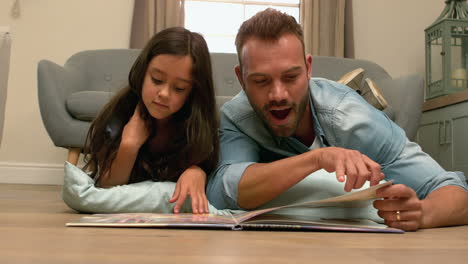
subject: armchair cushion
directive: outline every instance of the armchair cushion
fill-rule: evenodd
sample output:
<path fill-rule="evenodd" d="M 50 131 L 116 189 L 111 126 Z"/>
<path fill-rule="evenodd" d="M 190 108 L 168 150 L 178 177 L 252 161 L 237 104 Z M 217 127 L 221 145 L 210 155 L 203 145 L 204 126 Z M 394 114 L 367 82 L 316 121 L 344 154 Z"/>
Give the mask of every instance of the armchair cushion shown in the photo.
<path fill-rule="evenodd" d="M 114 92 L 96 91 L 83 91 L 71 94 L 66 100 L 66 104 L 67 110 L 73 117 L 79 120 L 86 121 L 91 121 L 95 118 L 106 103 L 114 96 Z"/>

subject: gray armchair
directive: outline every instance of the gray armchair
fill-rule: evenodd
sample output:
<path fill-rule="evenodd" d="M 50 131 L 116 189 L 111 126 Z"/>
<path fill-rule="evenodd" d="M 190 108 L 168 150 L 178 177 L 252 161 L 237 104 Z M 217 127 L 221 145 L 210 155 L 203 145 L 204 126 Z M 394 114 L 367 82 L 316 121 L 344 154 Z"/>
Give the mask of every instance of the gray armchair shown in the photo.
<path fill-rule="evenodd" d="M 126 84 L 129 70 L 140 50 L 122 49 L 113 50 L 92 50 L 80 52 L 70 57 L 63 67 L 45 59 L 38 63 L 38 91 L 40 111 L 44 125 L 51 139 L 56 146 L 70 149 L 68 160 L 75 165 L 84 144 L 87 132 L 91 122 L 103 106 L 113 95 L 117 90 L 123 88 Z M 423 98 L 423 87 L 422 78 L 418 76 L 413 76 L 397 79 L 392 79 L 385 70 L 378 65 L 369 61 L 328 57 L 313 57 L 313 76 L 337 80 L 346 73 L 360 67 L 365 69 L 365 77 L 369 77 L 378 84 L 390 105 L 389 116 L 405 130 L 409 138 L 414 138 L 419 120 Z M 239 92 L 241 88 L 234 73 L 234 68 L 237 63 L 237 54 L 212 53 L 212 59 L 215 89 L 217 94 L 217 105 L 221 105 Z"/>
<path fill-rule="evenodd" d="M 132 64 L 139 52 L 138 50 L 91 50 L 77 53 L 70 57 L 62 67 L 50 61 L 41 60 L 38 65 L 38 93 L 41 116 L 45 127 L 51 139 L 56 146 L 70 149 L 68 160 L 76 165 L 81 149 L 84 145 L 85 140 L 92 118 L 115 91 L 125 86 L 128 73 Z"/>

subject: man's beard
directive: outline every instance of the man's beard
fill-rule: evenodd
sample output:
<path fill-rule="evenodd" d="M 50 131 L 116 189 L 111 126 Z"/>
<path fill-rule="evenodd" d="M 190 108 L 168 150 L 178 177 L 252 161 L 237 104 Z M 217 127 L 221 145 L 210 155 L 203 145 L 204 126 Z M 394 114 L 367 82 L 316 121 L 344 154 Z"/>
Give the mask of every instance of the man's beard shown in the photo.
<path fill-rule="evenodd" d="M 275 101 L 271 101 L 261 109 L 257 108 L 252 102 L 251 105 L 254 110 L 273 135 L 280 137 L 288 137 L 294 135 L 298 127 L 300 122 L 304 116 L 307 106 L 309 98 L 308 97 L 308 91 L 300 100 L 299 104 L 293 103 L 292 104 L 286 100 L 283 100 L 279 102 Z M 291 121 L 284 125 L 279 126 L 275 126 L 270 123 L 266 115 L 270 115 L 271 107 L 279 107 L 286 106 L 290 108 L 287 118 L 290 114 L 295 113 L 295 119 Z"/>

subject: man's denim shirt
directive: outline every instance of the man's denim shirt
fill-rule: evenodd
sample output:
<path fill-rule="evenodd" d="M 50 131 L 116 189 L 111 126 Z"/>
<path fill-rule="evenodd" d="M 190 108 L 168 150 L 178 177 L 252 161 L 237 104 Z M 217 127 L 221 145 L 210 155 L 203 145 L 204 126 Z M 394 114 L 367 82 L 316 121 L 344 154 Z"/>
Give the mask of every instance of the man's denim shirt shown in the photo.
<path fill-rule="evenodd" d="M 369 104 L 359 95 L 348 87 L 329 80 L 314 77 L 309 84 L 309 95 L 315 133 L 322 146 L 333 146 L 357 150 L 366 155 L 381 165 L 386 180 L 394 180 L 395 184 L 404 184 L 415 190 L 419 198 L 423 199 L 431 192 L 438 188 L 449 185 L 457 185 L 468 191 L 468 187 L 463 174 L 459 172 L 447 172 L 415 143 L 409 141 L 404 131 L 383 113 Z M 221 108 L 221 119 L 220 136 L 221 152 L 220 163 L 217 169 L 210 178 L 207 189 L 208 200 L 218 209 L 242 209 L 237 205 L 238 189 L 238 184 L 246 168 L 255 163 L 266 163 L 307 152 L 309 148 L 293 137 L 281 138 L 273 135 L 253 110 L 244 92 L 242 91 Z"/>

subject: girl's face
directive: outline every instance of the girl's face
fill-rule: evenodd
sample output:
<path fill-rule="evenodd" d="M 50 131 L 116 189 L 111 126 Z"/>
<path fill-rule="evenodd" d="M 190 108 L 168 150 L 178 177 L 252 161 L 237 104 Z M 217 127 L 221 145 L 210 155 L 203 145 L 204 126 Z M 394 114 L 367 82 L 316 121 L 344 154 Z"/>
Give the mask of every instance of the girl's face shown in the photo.
<path fill-rule="evenodd" d="M 153 57 L 148 66 L 142 89 L 142 99 L 145 106 L 151 116 L 159 121 L 168 121 L 174 113 L 180 110 L 186 101 L 190 94 L 192 89 L 192 60 L 190 56 L 179 56 L 164 54 Z"/>

